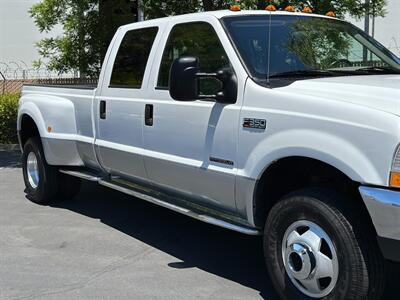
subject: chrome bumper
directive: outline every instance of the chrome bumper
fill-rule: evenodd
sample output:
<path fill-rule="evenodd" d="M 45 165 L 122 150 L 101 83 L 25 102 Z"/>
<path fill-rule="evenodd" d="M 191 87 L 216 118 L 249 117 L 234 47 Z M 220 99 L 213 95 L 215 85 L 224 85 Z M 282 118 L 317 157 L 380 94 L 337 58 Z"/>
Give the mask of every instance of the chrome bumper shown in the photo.
<path fill-rule="evenodd" d="M 400 192 L 378 188 L 364 187 L 359 188 L 362 197 L 367 208 L 379 237 L 395 240 L 400 240 Z"/>

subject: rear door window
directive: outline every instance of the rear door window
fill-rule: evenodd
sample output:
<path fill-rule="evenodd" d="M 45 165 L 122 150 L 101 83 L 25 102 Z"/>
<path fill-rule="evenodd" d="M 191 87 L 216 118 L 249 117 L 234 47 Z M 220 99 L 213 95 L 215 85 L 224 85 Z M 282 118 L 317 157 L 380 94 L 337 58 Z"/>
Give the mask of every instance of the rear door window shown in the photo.
<path fill-rule="evenodd" d="M 130 88 L 139 89 L 141 88 L 144 75 L 149 56 L 158 31 L 158 27 L 151 27 L 128 31 L 125 35 L 122 41 L 114 62 L 110 84 L 110 88 Z"/>

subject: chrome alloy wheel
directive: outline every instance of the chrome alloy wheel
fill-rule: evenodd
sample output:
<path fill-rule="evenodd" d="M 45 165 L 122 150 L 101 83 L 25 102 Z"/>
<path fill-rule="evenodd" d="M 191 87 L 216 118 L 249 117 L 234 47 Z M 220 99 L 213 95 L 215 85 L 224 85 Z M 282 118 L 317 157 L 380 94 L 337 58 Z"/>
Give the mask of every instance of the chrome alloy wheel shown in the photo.
<path fill-rule="evenodd" d="M 282 256 L 286 272 L 296 288 L 306 295 L 313 298 L 321 298 L 328 295 L 334 288 L 338 279 L 339 268 L 337 254 L 331 239 L 324 230 L 313 222 L 305 221 L 297 221 L 290 226 L 286 231 L 282 243 Z"/>
<path fill-rule="evenodd" d="M 32 188 L 36 189 L 38 187 L 39 183 L 39 172 L 38 161 L 35 153 L 34 152 L 30 152 L 27 157 L 26 171 L 29 182 Z"/>

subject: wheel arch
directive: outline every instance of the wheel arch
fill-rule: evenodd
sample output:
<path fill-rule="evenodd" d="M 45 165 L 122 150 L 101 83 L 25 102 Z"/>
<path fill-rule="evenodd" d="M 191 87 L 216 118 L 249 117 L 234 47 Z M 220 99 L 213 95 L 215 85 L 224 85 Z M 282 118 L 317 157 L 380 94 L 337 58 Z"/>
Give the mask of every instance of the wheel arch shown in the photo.
<path fill-rule="evenodd" d="M 358 189 L 361 184 L 358 180 L 353 178 L 334 165 L 315 158 L 304 156 L 287 156 L 276 160 L 264 168 L 256 182 L 254 189 L 252 206 L 253 208 L 253 220 L 255 225 L 260 228 L 264 227 L 265 221 L 270 210 L 282 197 L 294 191 L 309 187 L 319 187 L 333 189 L 337 190 L 341 193 L 345 194 L 355 201 L 362 212 L 372 222 L 364 203 L 359 193 Z"/>
<path fill-rule="evenodd" d="M 28 114 L 27 115 L 26 113 L 21 115 L 20 121 L 19 132 L 19 137 L 21 149 L 23 149 L 24 146 L 28 139 L 32 137 L 41 137 L 40 132 L 38 127 L 36 123 L 32 117 Z"/>
<path fill-rule="evenodd" d="M 20 103 L 21 103 L 19 109 L 18 113 L 17 126 L 17 130 L 19 135 L 21 147 L 23 146 L 29 137 L 34 136 L 44 137 L 47 133 L 45 130 L 45 123 L 42 115 L 38 107 L 34 103 L 29 101 L 25 101 L 25 97 L 22 97 Z"/>

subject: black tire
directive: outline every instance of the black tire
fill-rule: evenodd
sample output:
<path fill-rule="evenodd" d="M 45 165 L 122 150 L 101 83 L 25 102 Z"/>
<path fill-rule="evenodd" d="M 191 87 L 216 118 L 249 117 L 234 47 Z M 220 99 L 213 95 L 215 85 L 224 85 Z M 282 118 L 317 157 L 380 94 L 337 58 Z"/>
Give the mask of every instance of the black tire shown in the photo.
<path fill-rule="evenodd" d="M 339 270 L 336 284 L 328 294 L 317 299 L 380 299 L 383 293 L 385 285 L 385 263 L 376 241 L 376 234 L 369 221 L 363 213 L 360 207 L 351 206 L 352 200 L 330 190 L 318 189 L 306 189 L 287 195 L 273 207 L 267 218 L 264 233 L 264 251 L 266 263 L 271 279 L 277 291 L 283 299 L 316 299 L 308 296 L 293 284 L 292 280 L 285 269 L 282 246 L 285 233 L 292 224 L 301 220 L 307 220 L 316 224 L 325 231 L 330 238 L 336 252 Z"/>
<path fill-rule="evenodd" d="M 52 166 L 48 165 L 45 159 L 41 141 L 39 137 L 33 137 L 28 140 L 25 144 L 23 149 L 22 160 L 23 172 L 23 176 L 26 188 L 25 191 L 27 195 L 27 198 L 36 203 L 41 204 L 46 204 L 50 202 L 56 194 L 58 190 L 58 172 L 57 168 Z M 36 158 L 38 173 L 38 180 L 37 184 L 32 183 L 29 178 L 28 171 L 28 158 L 31 152 Z"/>
<path fill-rule="evenodd" d="M 79 192 L 81 188 L 81 186 L 82 180 L 79 178 L 60 173 L 59 176 L 59 189 L 57 195 L 61 198 L 65 200 L 68 200 L 74 198 Z"/>

